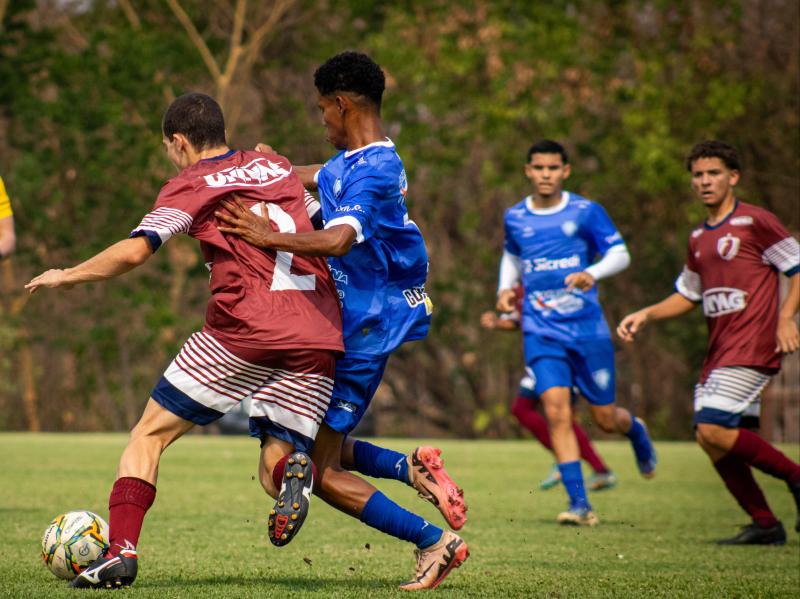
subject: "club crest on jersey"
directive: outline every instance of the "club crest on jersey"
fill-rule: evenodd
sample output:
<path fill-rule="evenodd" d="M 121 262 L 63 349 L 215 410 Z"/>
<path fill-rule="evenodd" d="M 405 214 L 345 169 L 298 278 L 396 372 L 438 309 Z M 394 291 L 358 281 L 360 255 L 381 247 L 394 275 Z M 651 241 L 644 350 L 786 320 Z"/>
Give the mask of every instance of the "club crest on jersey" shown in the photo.
<path fill-rule="evenodd" d="M 564 234 L 569 237 L 573 236 L 577 229 L 577 225 L 573 220 L 568 220 L 561 224 L 561 229 Z"/>
<path fill-rule="evenodd" d="M 735 288 L 721 287 L 706 290 L 703 292 L 702 301 L 704 314 L 708 317 L 713 318 L 737 312 L 745 309 L 747 302 L 747 292 Z"/>
<path fill-rule="evenodd" d="M 257 158 L 246 165 L 232 167 L 207 175 L 203 177 L 209 187 L 215 188 L 226 187 L 262 187 L 270 185 L 288 176 L 291 172 L 278 164 L 265 158 Z"/>
<path fill-rule="evenodd" d="M 341 192 L 342 187 L 342 183 L 340 178 L 337 178 L 333 186 L 333 192 L 334 196 L 338 196 Z"/>
<path fill-rule="evenodd" d="M 737 255 L 740 245 L 740 239 L 728 233 L 717 241 L 717 250 L 720 256 L 725 260 L 732 260 Z"/>
<path fill-rule="evenodd" d="M 405 197 L 408 189 L 408 185 L 406 173 L 404 169 L 400 172 L 398 184 L 399 182 L 399 189 L 402 196 Z"/>

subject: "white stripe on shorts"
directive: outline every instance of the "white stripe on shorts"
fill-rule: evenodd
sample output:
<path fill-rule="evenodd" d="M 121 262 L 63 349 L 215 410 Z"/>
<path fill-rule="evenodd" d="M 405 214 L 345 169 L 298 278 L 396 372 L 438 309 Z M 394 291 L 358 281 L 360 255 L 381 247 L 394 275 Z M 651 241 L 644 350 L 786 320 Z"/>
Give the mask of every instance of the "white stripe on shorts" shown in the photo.
<path fill-rule="evenodd" d="M 199 332 L 191 336 L 163 375 L 175 387 L 198 403 L 225 414 L 247 397 L 252 398 L 250 417 L 265 416 L 275 423 L 314 440 L 328 406 L 333 388 L 333 379 L 313 373 L 300 373 L 252 364 L 234 355 L 207 333 Z"/>
<path fill-rule="evenodd" d="M 750 368 L 738 367 L 722 367 L 714 369 L 704 383 L 699 383 L 695 386 L 694 399 L 694 411 L 699 411 L 704 408 L 709 408 L 735 414 L 744 414 L 758 416 L 758 410 L 760 406 L 760 397 L 763 390 L 770 381 L 772 377 Z"/>

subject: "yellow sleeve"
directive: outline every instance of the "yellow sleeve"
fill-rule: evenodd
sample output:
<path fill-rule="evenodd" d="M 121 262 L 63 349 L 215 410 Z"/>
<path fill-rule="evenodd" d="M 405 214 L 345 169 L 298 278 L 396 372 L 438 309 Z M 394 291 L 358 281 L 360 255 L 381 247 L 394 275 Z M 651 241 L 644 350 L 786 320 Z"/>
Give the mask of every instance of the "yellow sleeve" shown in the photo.
<path fill-rule="evenodd" d="M 2 178 L 0 178 L 0 219 L 2 219 L 13 215 L 9 198 L 6 192 L 4 184 Z"/>

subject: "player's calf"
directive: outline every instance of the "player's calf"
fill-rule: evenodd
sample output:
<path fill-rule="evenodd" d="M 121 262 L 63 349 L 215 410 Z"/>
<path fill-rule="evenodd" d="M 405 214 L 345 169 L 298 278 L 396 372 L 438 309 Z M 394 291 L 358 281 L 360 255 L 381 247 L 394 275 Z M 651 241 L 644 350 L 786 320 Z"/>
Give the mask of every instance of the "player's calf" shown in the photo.
<path fill-rule="evenodd" d="M 280 463 L 276 466 L 273 475 L 275 486 L 280 488 L 275 505 L 270 512 L 268 523 L 268 535 L 272 544 L 279 547 L 288 544 L 296 535 L 299 531 L 308 514 L 309 504 L 314 482 L 314 467 L 310 457 L 305 452 L 294 452 L 287 457 L 284 465 Z"/>
<path fill-rule="evenodd" d="M 461 529 L 467 520 L 466 513 L 468 508 L 463 497 L 463 492 L 450 477 L 444 467 L 440 449 L 427 446 L 417 447 L 407 458 L 410 483 L 418 492 L 419 496 L 429 501 L 439 509 L 449 526 L 455 530 Z"/>

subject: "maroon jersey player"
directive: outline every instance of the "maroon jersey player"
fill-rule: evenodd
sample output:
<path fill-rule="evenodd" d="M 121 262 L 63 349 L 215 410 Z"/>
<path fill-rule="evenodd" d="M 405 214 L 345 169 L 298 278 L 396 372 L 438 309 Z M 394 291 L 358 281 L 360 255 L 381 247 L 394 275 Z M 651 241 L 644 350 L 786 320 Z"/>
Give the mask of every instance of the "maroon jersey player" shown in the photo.
<path fill-rule="evenodd" d="M 313 467 L 308 454 L 330 401 L 336 355 L 343 350 L 339 301 L 324 258 L 295 256 L 288 252 L 264 251 L 220 232 L 214 214 L 221 200 L 235 193 L 250 210 L 267 213 L 272 224 L 283 232 L 313 231 L 306 210 L 303 186 L 287 160 L 275 154 L 233 151 L 226 146 L 223 115 L 218 104 L 207 95 L 192 93 L 177 98 L 166 111 L 162 127 L 167 156 L 181 172 L 164 185 L 152 210 L 128 237 L 73 268 L 46 271 L 26 285 L 32 294 L 40 287 L 59 287 L 116 277 L 140 265 L 174 235 L 184 233 L 198 240 L 210 273 L 210 294 L 204 328 L 189 338 L 156 385 L 122 455 L 109 502 L 109 550 L 70 583 L 79 588 L 129 586 L 139 570 L 136 549 L 144 517 L 155 498 L 158 467 L 162 451 L 195 425 L 211 423 L 246 398 L 251 398 L 250 432 L 261 440 L 260 480 L 265 490 L 277 499 L 269 520 L 270 541 L 279 546 L 290 541 L 306 517 L 313 481 Z"/>
<path fill-rule="evenodd" d="M 741 172 L 738 156 L 734 148 L 718 141 L 707 141 L 695 146 L 687 160 L 694 191 L 706 208 L 708 219 L 691 233 L 685 266 L 676 283 L 676 293 L 662 301 L 625 317 L 616 330 L 622 339 L 630 342 L 647 322 L 679 316 L 701 303 L 710 330 L 707 354 L 694 395 L 696 438 L 709 457 L 731 493 L 754 521 L 733 538 L 722 540 L 719 544 L 784 544 L 786 531 L 770 509 L 762 492 L 752 475 L 751 466 L 785 481 L 793 494 L 800 513 L 800 467 L 758 435 L 742 426 L 743 417 L 758 415 L 761 392 L 780 367 L 782 354 L 796 351 L 800 345 L 800 337 L 794 318 L 800 304 L 800 246 L 773 214 L 764 209 L 739 201 L 733 193 Z M 778 280 L 781 272 L 790 279 L 789 292 L 780 303 Z M 799 514 L 795 528 L 800 532 Z"/>

